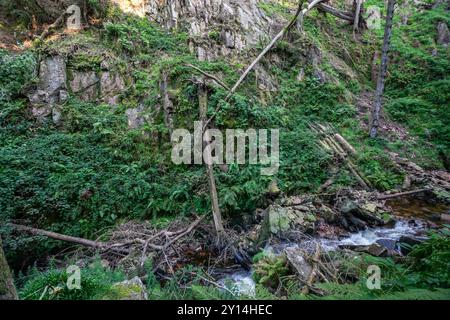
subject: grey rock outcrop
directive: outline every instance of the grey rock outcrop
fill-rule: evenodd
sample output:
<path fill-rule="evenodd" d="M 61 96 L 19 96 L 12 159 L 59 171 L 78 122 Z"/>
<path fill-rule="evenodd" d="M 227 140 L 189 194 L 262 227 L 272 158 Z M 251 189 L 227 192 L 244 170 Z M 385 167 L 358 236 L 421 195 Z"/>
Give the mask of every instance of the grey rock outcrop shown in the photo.
<path fill-rule="evenodd" d="M 39 67 L 39 82 L 36 89 L 29 93 L 28 97 L 32 107 L 32 112 L 33 116 L 40 120 L 52 114 L 54 110 L 54 106 L 66 100 L 68 96 L 66 84 L 67 79 L 66 70 L 66 60 L 61 56 L 49 56 L 42 60 Z"/>
<path fill-rule="evenodd" d="M 147 3 L 147 14 L 151 20 L 155 21 L 167 29 L 186 29 L 191 39 L 191 49 L 199 55 L 203 56 L 207 59 L 212 59 L 218 56 L 225 56 L 240 51 L 249 46 L 255 45 L 261 40 L 279 31 L 279 25 L 273 24 L 274 20 L 266 15 L 262 9 L 258 6 L 259 0 L 238 1 L 234 0 L 178 0 L 166 1 L 152 0 Z M 216 42 L 206 41 L 212 34 L 218 35 Z"/>
<path fill-rule="evenodd" d="M 70 89 L 71 89 L 73 94 L 83 101 L 92 101 L 97 99 L 99 93 L 100 81 L 95 71 L 77 71 L 75 70 L 71 72 L 73 78 L 69 82 Z"/>
<path fill-rule="evenodd" d="M 439 22 L 437 25 L 437 43 L 442 45 L 446 47 L 449 45 L 450 41 L 450 32 L 446 22 Z"/>

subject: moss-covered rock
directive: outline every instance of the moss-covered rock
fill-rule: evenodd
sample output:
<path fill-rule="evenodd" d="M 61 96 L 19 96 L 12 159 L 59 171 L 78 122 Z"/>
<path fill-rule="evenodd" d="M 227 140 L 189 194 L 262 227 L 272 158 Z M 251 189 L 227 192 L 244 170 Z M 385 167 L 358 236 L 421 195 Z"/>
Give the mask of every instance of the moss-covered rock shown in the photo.
<path fill-rule="evenodd" d="M 140 278 L 136 277 L 135 278 L 118 283 L 114 284 L 109 291 L 103 296 L 102 300 L 147 300 L 147 293 L 145 287 Z"/>

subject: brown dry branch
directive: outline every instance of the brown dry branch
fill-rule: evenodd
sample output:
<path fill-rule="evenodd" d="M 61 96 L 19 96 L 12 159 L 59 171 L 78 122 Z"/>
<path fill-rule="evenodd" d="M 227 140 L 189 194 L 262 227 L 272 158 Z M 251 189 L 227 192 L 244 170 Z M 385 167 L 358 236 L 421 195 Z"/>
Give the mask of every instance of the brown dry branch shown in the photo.
<path fill-rule="evenodd" d="M 421 193 L 428 191 L 430 191 L 430 189 L 426 188 L 422 188 L 424 189 L 420 189 L 404 192 L 389 194 L 381 195 L 376 198 L 379 200 L 383 200 L 400 197 Z"/>
<path fill-rule="evenodd" d="M 226 90 L 229 91 L 230 89 L 224 82 L 214 75 L 211 74 L 206 72 L 199 68 L 191 64 L 186 64 L 186 66 L 191 68 L 197 71 L 208 78 L 209 78 L 213 80 L 222 87 Z"/>
<path fill-rule="evenodd" d="M 69 15 L 67 11 L 66 11 L 60 15 L 55 21 L 55 22 L 50 25 L 42 32 L 40 36 L 37 37 L 37 39 L 41 41 L 43 40 L 52 33 L 53 33 L 53 31 L 63 23 L 65 18 Z"/>
<path fill-rule="evenodd" d="M 317 242 L 316 245 L 316 250 L 314 255 L 312 259 L 313 265 L 313 267 L 306 283 L 306 284 L 302 290 L 303 295 L 304 294 L 308 294 L 309 290 L 310 290 L 315 279 L 318 271 L 318 265 L 321 249 L 320 251 L 320 246 Z"/>
<path fill-rule="evenodd" d="M 103 252 L 111 252 L 125 254 L 130 254 L 133 250 L 141 251 L 145 254 L 148 248 L 163 252 L 182 238 L 186 236 L 194 230 L 204 218 L 204 216 L 198 218 L 187 227 L 179 230 L 173 231 L 163 230 L 154 234 L 154 230 L 143 227 L 142 238 L 135 238 L 134 231 L 121 232 L 121 230 L 115 233 L 113 232 L 110 242 L 93 241 L 93 240 L 70 236 L 41 229 L 11 223 L 9 225 L 18 231 L 32 233 L 30 234 L 49 237 L 49 238 L 66 242 L 78 244 L 87 247 L 99 250 Z"/>

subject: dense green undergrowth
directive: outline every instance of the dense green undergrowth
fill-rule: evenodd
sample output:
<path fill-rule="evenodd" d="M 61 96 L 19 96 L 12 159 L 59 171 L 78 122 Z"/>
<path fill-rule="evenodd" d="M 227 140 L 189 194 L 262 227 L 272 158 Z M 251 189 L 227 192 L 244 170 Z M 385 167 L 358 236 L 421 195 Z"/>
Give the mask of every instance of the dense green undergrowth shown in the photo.
<path fill-rule="evenodd" d="M 162 73 L 168 75 L 171 95 L 176 103 L 173 125 L 193 131 L 192 122 L 198 119 L 197 86 L 191 81 L 194 71 L 185 64 L 191 63 L 210 73 L 217 74 L 229 85 L 235 83 L 244 64 L 222 59 L 200 63 L 189 50 L 186 34 L 181 30 L 170 32 L 162 30 L 153 23 L 112 10 L 103 16 L 104 22 L 101 27 L 39 43 L 37 47 L 19 54 L 0 52 L 0 217 L 3 221 L 17 219 L 36 226 L 68 234 L 92 238 L 101 229 L 129 219 L 162 219 L 179 215 L 206 214 L 211 210 L 203 166 L 176 166 L 171 163 L 168 133 L 161 114 L 154 111 L 160 99 L 159 85 Z M 449 67 L 448 50 L 434 44 L 437 21 L 448 21 L 448 15 L 440 8 L 413 13 L 407 25 L 395 27 L 392 52 L 393 59 L 387 84 L 387 115 L 407 127 L 415 138 L 407 141 L 390 140 L 383 136 L 372 141 L 361 126 L 355 99 L 362 91 L 374 89 L 370 79 L 370 60 L 382 37 L 382 32 L 367 31 L 369 44 L 354 42 L 350 26 L 338 24 L 334 18 L 315 13 L 305 23 L 306 36 L 294 31 L 270 53 L 279 56 L 277 64 L 268 59 L 262 62 L 279 88 L 274 92 L 261 92 L 253 73 L 228 103 L 224 101 L 226 94 L 224 89 L 214 86 L 209 89 L 209 116 L 221 105 L 214 121 L 219 128 L 281 128 L 280 146 L 281 150 L 280 171 L 275 177 L 259 176 L 259 166 L 230 165 L 228 172 L 216 171 L 220 203 L 226 218 L 242 212 L 252 213 L 256 208 L 267 206 L 266 191 L 273 180 L 285 194 L 295 194 L 316 191 L 336 168 L 340 167 L 333 189 L 356 185 L 354 178 L 334 159 L 317 145 L 317 135 L 309 129 L 309 122 L 330 123 L 357 148 L 358 156 L 355 162 L 374 186 L 381 191 L 397 188 L 403 182 L 403 174 L 397 171 L 386 154 L 386 150 L 398 151 L 431 168 L 442 168 L 448 155 L 448 71 Z M 27 88 L 35 82 L 38 58 L 48 54 L 60 54 L 66 57 L 71 68 L 82 70 L 98 70 L 102 61 L 106 59 L 126 78 L 127 84 L 118 107 L 82 102 L 73 97 L 62 105 L 63 123 L 57 126 L 49 121 L 40 123 L 30 115 L 25 96 Z M 20 268 L 18 261 L 31 261 L 55 249 L 55 242 L 33 237 L 6 237 L 7 252 L 14 266 Z M 336 70 L 336 59 L 323 53 L 321 68 L 327 75 L 327 82 L 317 78 L 317 72 L 304 58 L 312 47 L 331 53 L 357 74 L 354 78 L 342 69 Z M 128 130 L 125 109 L 144 105 L 152 120 L 139 129 Z M 285 8 L 267 5 L 262 8 L 270 15 L 287 15 Z M 304 80 L 297 80 L 298 74 L 304 68 Z M 247 53 L 252 56 L 258 52 L 251 48 Z"/>

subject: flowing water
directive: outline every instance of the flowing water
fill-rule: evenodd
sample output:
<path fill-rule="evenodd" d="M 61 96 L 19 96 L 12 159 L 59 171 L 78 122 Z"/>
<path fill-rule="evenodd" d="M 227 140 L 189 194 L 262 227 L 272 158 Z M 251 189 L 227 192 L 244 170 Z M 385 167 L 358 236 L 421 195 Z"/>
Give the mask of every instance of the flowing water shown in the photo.
<path fill-rule="evenodd" d="M 318 242 L 325 251 L 338 250 L 340 245 L 370 245 L 376 243 L 386 243 L 390 242 L 396 246 L 394 249 L 400 249 L 396 243 L 402 236 L 425 236 L 430 224 L 438 226 L 443 222 L 439 220 L 442 213 L 447 215 L 450 211 L 450 206 L 447 204 L 437 204 L 421 199 L 409 197 L 390 200 L 386 203 L 392 208 L 397 220 L 394 226 L 388 227 L 369 228 L 349 235 L 340 239 L 332 239 L 316 238 L 300 243 L 287 242 L 274 246 L 269 246 L 265 248 L 265 252 L 271 252 L 275 254 L 281 253 L 285 248 L 292 247 L 305 247 Z M 218 281 L 227 286 L 231 291 L 237 295 L 245 295 L 251 297 L 255 295 L 255 283 L 252 277 L 252 272 L 247 272 L 243 270 L 224 277 Z"/>

